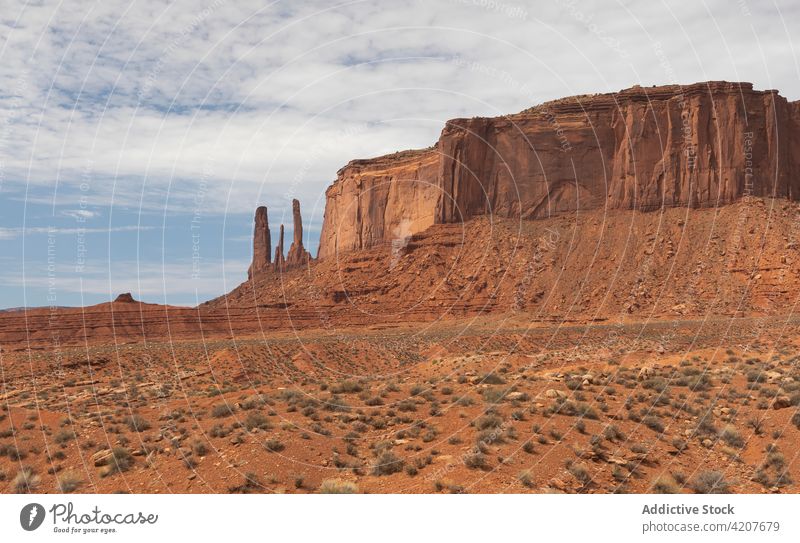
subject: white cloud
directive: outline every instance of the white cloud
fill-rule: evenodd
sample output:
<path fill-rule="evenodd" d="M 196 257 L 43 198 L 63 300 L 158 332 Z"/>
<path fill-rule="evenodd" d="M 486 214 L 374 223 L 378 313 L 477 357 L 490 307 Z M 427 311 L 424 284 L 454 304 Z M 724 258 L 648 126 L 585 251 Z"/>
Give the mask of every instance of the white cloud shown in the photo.
<path fill-rule="evenodd" d="M 612 91 L 638 83 L 645 85 L 713 79 L 751 80 L 760 88 L 778 88 L 791 99 L 800 96 L 800 75 L 793 45 L 800 28 L 799 6 L 787 0 L 768 5 L 711 0 L 703 3 L 666 2 L 485 2 L 464 0 L 330 3 L 321 0 L 300 3 L 208 0 L 188 4 L 146 0 L 137 2 L 76 0 L 68 4 L 11 0 L 0 15 L 0 152 L 4 187 L 27 185 L 51 191 L 58 187 L 60 205 L 78 197 L 75 187 L 87 182 L 86 196 L 148 208 L 185 208 L 186 188 L 203 179 L 215 189 L 208 195 L 218 211 L 250 211 L 257 200 L 283 197 L 301 170 L 303 175 L 293 190 L 305 201 L 315 201 L 347 160 L 433 143 L 447 117 L 512 113 L 543 100 L 579 93 Z M 453 63 L 454 56 L 483 64 L 508 77 L 494 77 Z M 656 57 L 655 44 L 660 42 L 669 70 Z M 322 149 L 308 168 L 305 163 L 314 149 Z"/>
<path fill-rule="evenodd" d="M 67 210 L 62 210 L 60 214 L 65 217 L 66 217 L 81 221 L 84 221 L 95 218 L 100 216 L 99 212 L 92 211 L 85 209 L 65 209 Z"/>

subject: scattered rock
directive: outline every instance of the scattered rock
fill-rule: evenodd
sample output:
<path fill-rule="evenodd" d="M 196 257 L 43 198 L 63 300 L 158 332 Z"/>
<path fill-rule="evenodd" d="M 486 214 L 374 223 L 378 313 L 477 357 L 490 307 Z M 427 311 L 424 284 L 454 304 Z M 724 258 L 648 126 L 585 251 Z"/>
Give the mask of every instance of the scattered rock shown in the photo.
<path fill-rule="evenodd" d="M 92 455 L 91 459 L 94 464 L 94 466 L 98 467 L 106 465 L 111 460 L 112 456 L 112 451 L 109 449 L 104 449 L 97 452 Z"/>
<path fill-rule="evenodd" d="M 788 396 L 780 395 L 775 398 L 773 402 L 773 408 L 777 410 L 778 409 L 782 409 L 790 407 L 792 404 L 791 400 Z"/>

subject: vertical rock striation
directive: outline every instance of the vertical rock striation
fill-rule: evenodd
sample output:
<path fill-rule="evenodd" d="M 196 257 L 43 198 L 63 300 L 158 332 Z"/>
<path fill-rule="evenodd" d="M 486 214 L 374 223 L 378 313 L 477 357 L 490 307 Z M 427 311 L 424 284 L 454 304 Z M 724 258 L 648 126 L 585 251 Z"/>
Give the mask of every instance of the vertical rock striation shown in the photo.
<path fill-rule="evenodd" d="M 752 195 L 800 200 L 800 102 L 789 102 L 773 90 L 755 91 L 749 83 L 708 82 L 685 86 L 635 87 L 615 93 L 578 96 L 549 102 L 510 116 L 450 120 L 433 148 L 353 161 L 339 171 L 336 181 L 326 190 L 326 205 L 318 255 L 319 259 L 384 243 L 425 230 L 434 223 L 456 223 L 480 215 L 532 219 L 599 208 L 648 211 L 670 207 L 715 207 Z"/>

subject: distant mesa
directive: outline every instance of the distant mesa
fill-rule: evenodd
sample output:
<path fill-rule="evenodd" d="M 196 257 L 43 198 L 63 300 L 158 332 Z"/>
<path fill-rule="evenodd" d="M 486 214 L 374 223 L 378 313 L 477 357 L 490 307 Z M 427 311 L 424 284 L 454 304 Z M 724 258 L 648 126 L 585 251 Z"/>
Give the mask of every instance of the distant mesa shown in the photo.
<path fill-rule="evenodd" d="M 133 297 L 131 293 L 122 293 L 113 301 L 116 303 L 136 303 L 136 301 Z"/>

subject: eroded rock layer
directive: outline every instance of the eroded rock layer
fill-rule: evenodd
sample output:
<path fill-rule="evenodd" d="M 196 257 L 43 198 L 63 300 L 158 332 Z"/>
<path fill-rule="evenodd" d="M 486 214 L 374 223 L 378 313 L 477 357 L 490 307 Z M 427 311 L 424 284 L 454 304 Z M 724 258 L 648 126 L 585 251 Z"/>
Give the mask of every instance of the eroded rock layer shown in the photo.
<path fill-rule="evenodd" d="M 389 242 L 423 231 L 434 223 L 457 223 L 478 215 L 530 219 L 597 208 L 651 210 L 667 207 L 708 207 L 731 203 L 746 195 L 797 199 L 800 192 L 800 102 L 789 102 L 775 91 L 755 91 L 749 83 L 708 82 L 687 86 L 637 87 L 610 94 L 576 96 L 546 103 L 514 115 L 495 118 L 456 119 L 448 122 L 434 147 L 348 163 L 328 190 L 319 253 L 320 259 Z"/>

